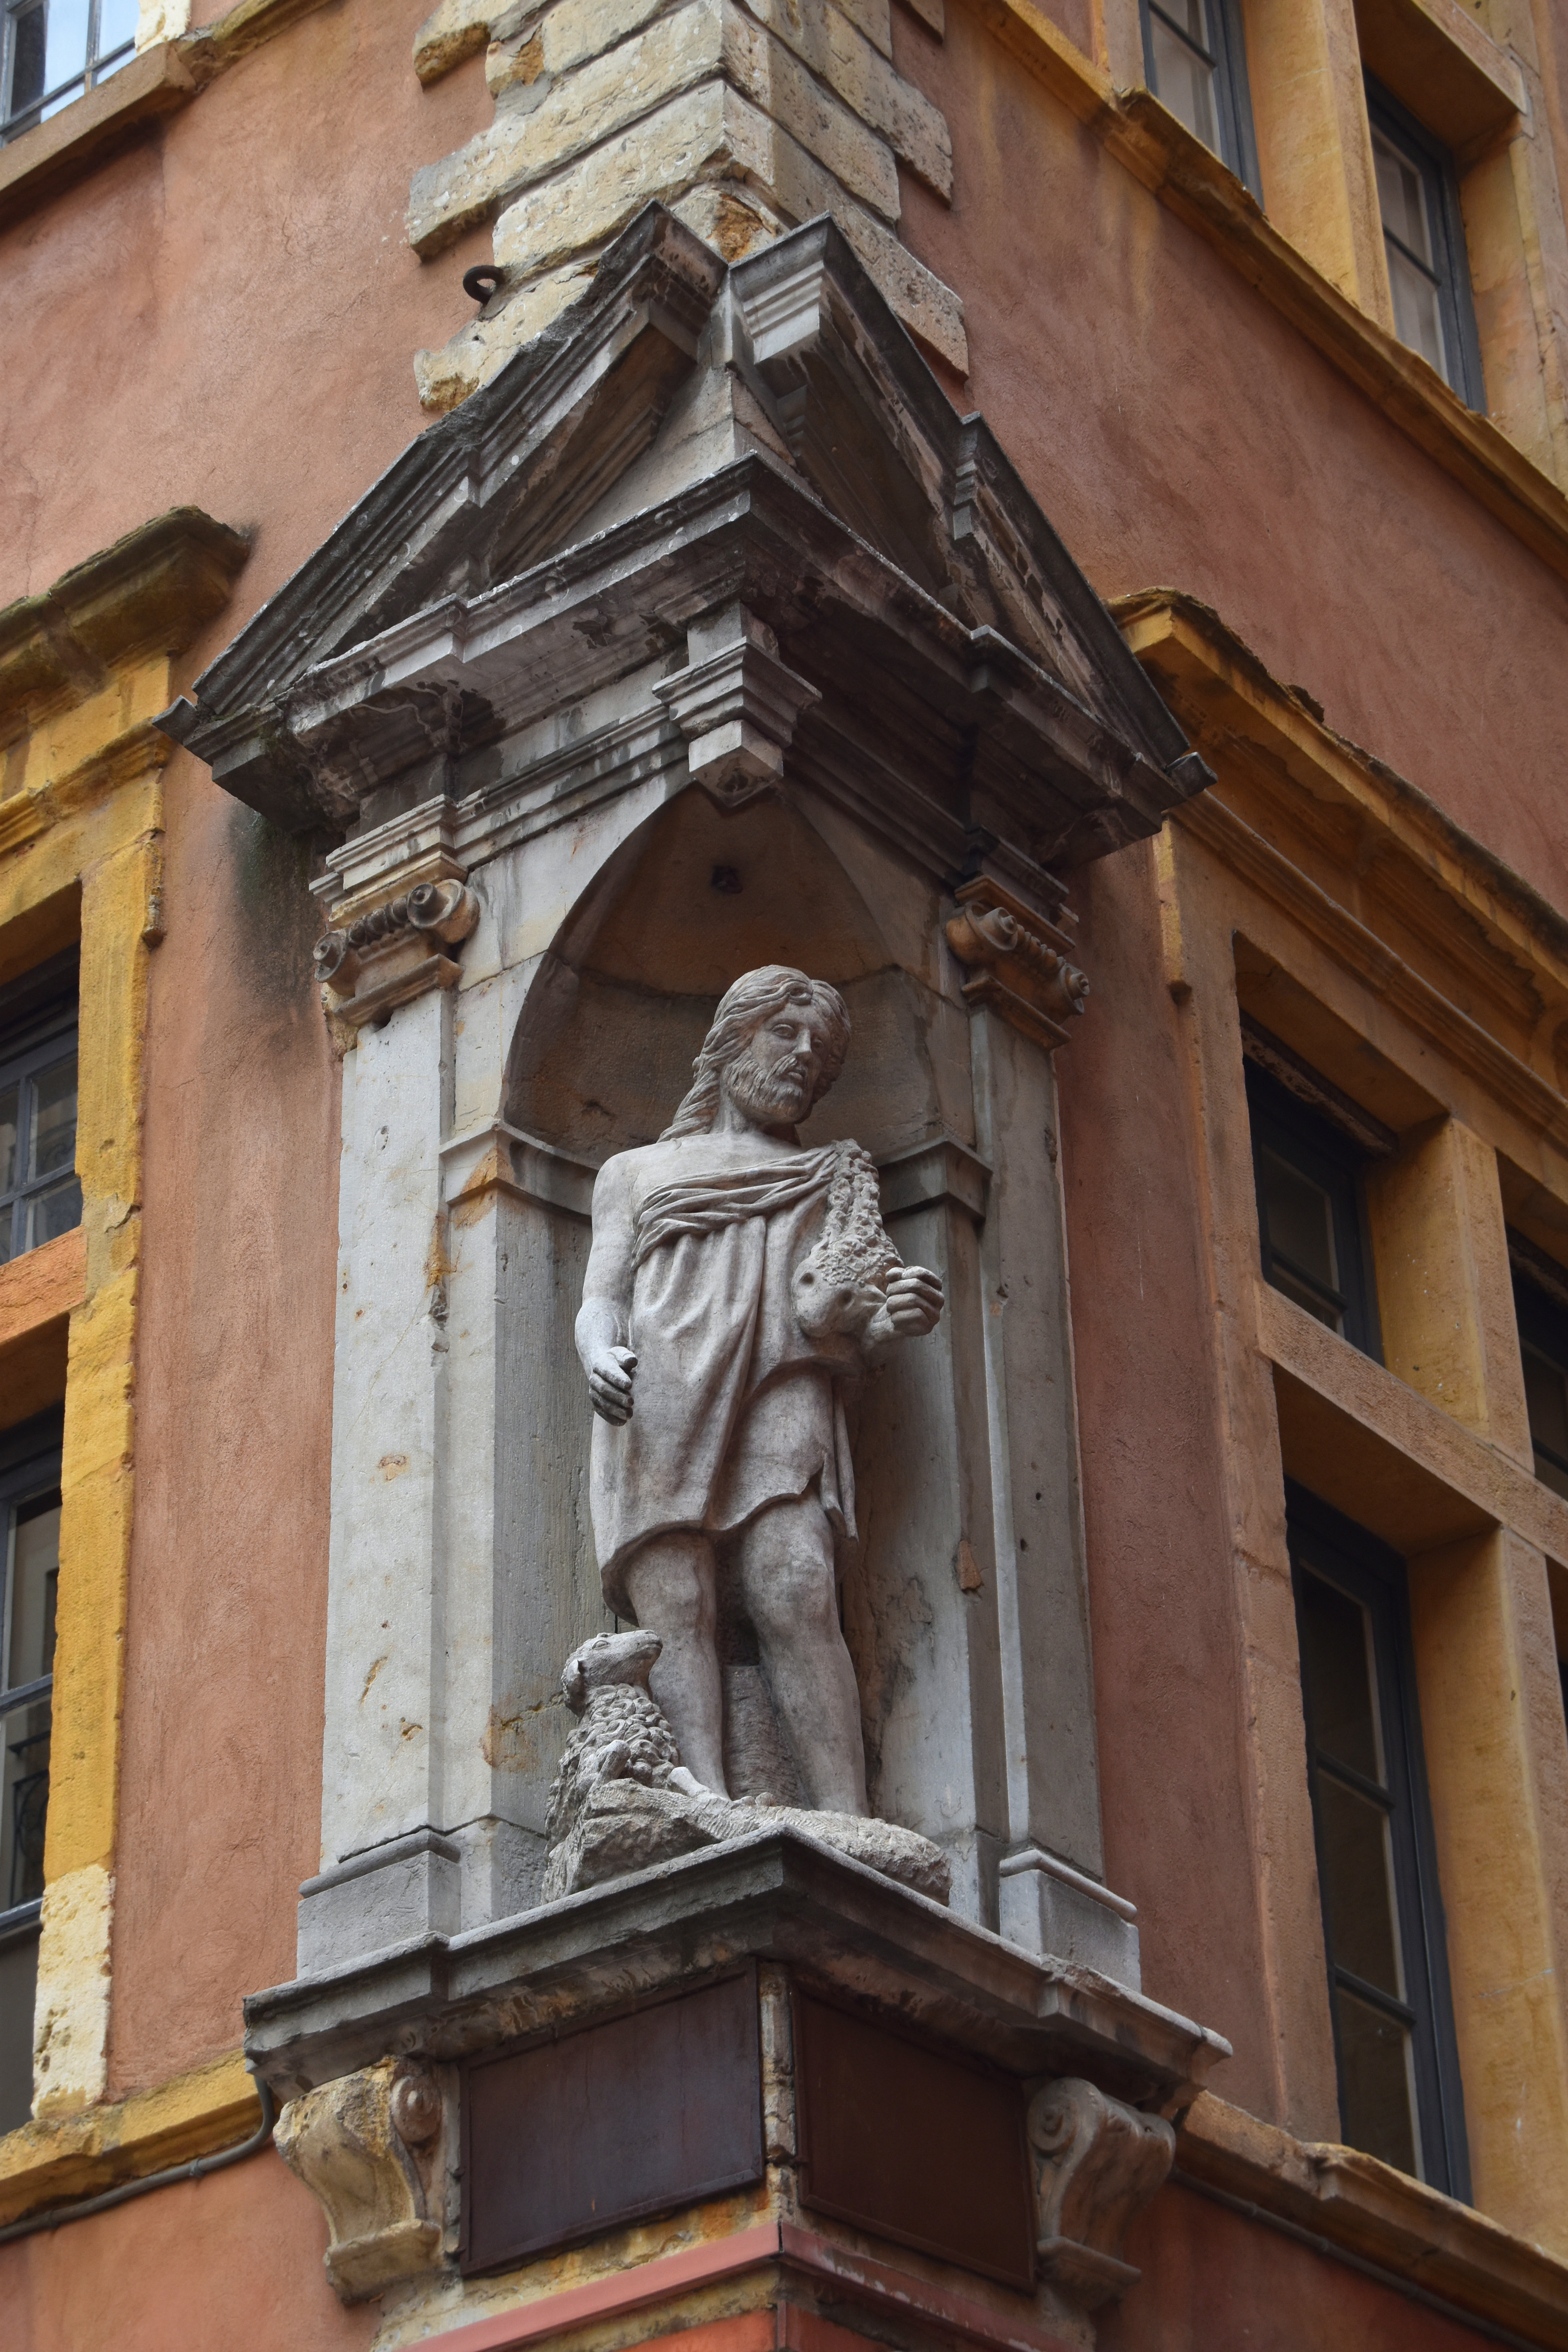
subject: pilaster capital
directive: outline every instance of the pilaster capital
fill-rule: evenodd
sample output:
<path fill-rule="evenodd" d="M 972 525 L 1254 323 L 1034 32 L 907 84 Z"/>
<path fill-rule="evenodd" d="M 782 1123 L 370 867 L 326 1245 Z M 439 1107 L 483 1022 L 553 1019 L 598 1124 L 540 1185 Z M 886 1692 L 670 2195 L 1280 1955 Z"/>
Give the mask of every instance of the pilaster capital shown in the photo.
<path fill-rule="evenodd" d="M 945 924 L 945 937 L 954 955 L 974 975 L 963 982 L 963 994 L 971 1005 L 988 1005 L 1049 1053 L 1068 1042 L 1067 1018 L 1084 1013 L 1090 983 L 1067 956 L 1071 941 L 1065 932 L 986 875 L 963 884 L 955 894 L 961 910 Z"/>
<path fill-rule="evenodd" d="M 460 870 L 438 879 L 426 879 L 367 908 L 341 929 L 330 929 L 313 948 L 314 972 L 328 992 L 331 1011 L 353 1028 L 386 1018 L 395 1007 L 434 986 L 451 987 L 458 977 L 459 966 L 444 950 L 458 946 L 471 934 L 479 918 L 479 901 L 460 877 Z"/>

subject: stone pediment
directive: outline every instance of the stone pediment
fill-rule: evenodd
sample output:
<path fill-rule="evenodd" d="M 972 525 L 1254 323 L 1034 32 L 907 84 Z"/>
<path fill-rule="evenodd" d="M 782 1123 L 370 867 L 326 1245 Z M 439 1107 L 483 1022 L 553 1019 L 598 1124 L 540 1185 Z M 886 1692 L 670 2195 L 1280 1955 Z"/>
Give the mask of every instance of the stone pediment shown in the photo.
<path fill-rule="evenodd" d="M 689 740 L 731 747 L 691 772 L 717 793 L 757 788 L 790 765 L 837 798 L 875 804 L 934 871 L 972 871 L 975 838 L 1006 843 L 1020 884 L 1032 867 L 1071 866 L 1154 830 L 1208 775 L 982 418 L 961 416 L 832 222 L 813 222 L 732 268 L 656 205 L 610 247 L 587 293 L 454 414 L 423 433 L 162 723 L 233 793 L 288 829 L 347 829 L 436 795 L 460 804 L 515 781 L 542 753 L 541 726 L 594 697 L 650 673 L 635 703 Z"/>

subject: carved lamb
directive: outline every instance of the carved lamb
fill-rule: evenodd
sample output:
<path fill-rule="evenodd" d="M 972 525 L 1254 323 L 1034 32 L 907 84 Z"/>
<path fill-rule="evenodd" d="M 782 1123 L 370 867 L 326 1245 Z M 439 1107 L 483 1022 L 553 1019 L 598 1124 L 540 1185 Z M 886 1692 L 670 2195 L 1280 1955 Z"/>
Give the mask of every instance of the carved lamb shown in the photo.
<path fill-rule="evenodd" d="M 544 1900 L 552 1901 L 634 1871 L 773 1826 L 796 1829 L 941 1902 L 949 1899 L 949 1864 L 940 1848 L 916 1832 L 877 1820 L 736 1801 L 700 1784 L 680 1762 L 672 1731 L 647 1686 L 662 1645 L 653 1633 L 637 1629 L 593 1636 L 574 1653 L 562 1674 L 563 1696 L 581 1722 L 571 1735 L 550 1795 Z"/>

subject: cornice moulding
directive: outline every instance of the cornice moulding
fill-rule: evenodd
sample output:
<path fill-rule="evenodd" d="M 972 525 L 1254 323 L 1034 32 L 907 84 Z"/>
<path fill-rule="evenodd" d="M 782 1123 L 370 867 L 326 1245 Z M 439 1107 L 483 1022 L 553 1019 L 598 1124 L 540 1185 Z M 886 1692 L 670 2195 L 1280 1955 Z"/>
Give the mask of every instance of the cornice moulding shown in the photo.
<path fill-rule="evenodd" d="M 1123 597 L 1115 607 L 1128 638 L 1191 731 L 1221 770 L 1221 782 L 1176 812 L 1181 825 L 1297 920 L 1335 960 L 1375 990 L 1449 1060 L 1458 1064 L 1529 1127 L 1568 1150 L 1568 1108 L 1552 1058 L 1568 1015 L 1568 920 L 1521 877 L 1457 824 L 1419 788 L 1327 727 L 1294 690 L 1280 684 L 1209 608 L 1170 590 Z M 1237 755 L 1260 751 L 1273 764 L 1267 782 L 1276 793 L 1299 782 L 1318 801 L 1353 810 L 1364 841 L 1354 867 L 1362 910 L 1355 913 L 1262 828 L 1257 810 L 1234 807 L 1226 776 L 1237 779 Z M 1531 1047 L 1549 1066 L 1524 1060 L 1502 1036 L 1465 1012 L 1376 927 L 1384 912 L 1407 931 L 1431 931 L 1421 908 L 1406 903 L 1418 886 L 1448 904 L 1458 919 L 1442 940 L 1425 940 L 1438 975 L 1445 959 L 1463 961 L 1479 982 L 1479 1002 L 1522 1005 L 1521 979 L 1532 1000 Z M 1366 837 L 1384 845 L 1381 860 L 1365 856 Z"/>
<path fill-rule="evenodd" d="M 1177 2179 L 1183 2172 L 1365 2257 L 1451 2301 L 1460 2309 L 1518 2332 L 1554 2352 L 1568 2348 L 1568 2265 L 1474 2210 L 1360 2152 L 1332 2144 L 1304 2142 L 1205 2092 L 1181 2120 L 1176 2147 Z"/>
<path fill-rule="evenodd" d="M 159 725 L 208 763 L 221 786 L 287 828 L 341 827 L 358 863 L 392 803 L 450 803 L 452 850 L 470 868 L 497 851 L 502 803 L 557 823 L 567 800 L 679 772 L 721 796 L 816 783 L 895 840 L 943 885 L 973 880 L 983 861 L 1020 895 L 1058 911 L 1064 870 L 1150 835 L 1209 778 L 1100 601 L 980 417 L 960 419 L 840 231 L 824 218 L 729 268 L 669 212 L 654 204 L 616 241 L 581 299 L 451 416 L 426 430 Z M 789 371 L 789 446 L 761 432 L 748 394 L 757 367 Z M 695 401 L 710 420 L 695 439 L 685 425 Z"/>
<path fill-rule="evenodd" d="M 0 734 L 12 733 L 47 709 L 82 701 L 101 689 L 110 668 L 152 653 L 176 654 L 221 610 L 249 552 L 248 539 L 195 508 L 178 508 L 137 529 L 65 573 L 46 591 L 0 610 Z"/>
<path fill-rule="evenodd" d="M 433 1934 L 247 1997 L 247 2054 L 283 2100 L 380 2058 L 394 2018 L 434 2063 L 494 2042 L 499 2020 L 509 2037 L 561 2018 L 560 1988 L 572 1981 L 586 2014 L 613 1985 L 622 1996 L 633 1961 L 643 1991 L 684 1981 L 709 1964 L 693 1955 L 721 1951 L 726 1962 L 753 1951 L 853 1990 L 908 2023 L 928 2022 L 947 2040 L 1024 2074 L 1091 2074 L 1112 2095 L 1167 2105 L 1186 2103 L 1231 2047 L 1220 2035 L 1088 1969 L 1027 1952 L 788 1829 L 769 1829 L 459 1935 Z"/>
<path fill-rule="evenodd" d="M 258 2094 L 237 2050 L 211 2063 L 153 2087 L 60 2119 L 26 2124 L 0 2137 L 0 2226 L 65 2200 L 90 2196 L 112 2186 L 223 2148 L 254 2126 L 260 2114 Z"/>

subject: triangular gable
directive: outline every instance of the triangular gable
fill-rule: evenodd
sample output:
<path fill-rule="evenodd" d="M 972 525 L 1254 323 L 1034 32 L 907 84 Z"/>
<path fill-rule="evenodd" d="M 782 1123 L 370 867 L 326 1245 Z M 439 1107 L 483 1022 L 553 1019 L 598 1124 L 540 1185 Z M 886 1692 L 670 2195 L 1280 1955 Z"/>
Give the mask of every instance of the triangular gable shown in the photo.
<path fill-rule="evenodd" d="M 450 764 L 471 744 L 538 713 L 529 682 L 547 676 L 577 690 L 675 645 L 705 597 L 743 593 L 796 667 L 844 675 L 835 705 L 852 744 L 854 677 L 879 676 L 891 697 L 878 728 L 891 741 L 906 723 L 910 782 L 957 820 L 966 768 L 1005 810 L 1036 793 L 1029 852 L 1079 861 L 1147 831 L 1206 776 L 1116 627 L 980 417 L 961 417 L 833 223 L 819 220 L 731 268 L 660 206 L 650 205 L 609 249 L 585 295 L 456 412 L 418 436 L 164 722 L 232 790 L 288 826 L 349 824 L 373 782 L 440 748 Z"/>

